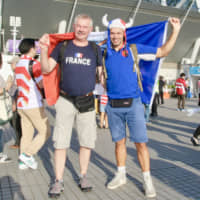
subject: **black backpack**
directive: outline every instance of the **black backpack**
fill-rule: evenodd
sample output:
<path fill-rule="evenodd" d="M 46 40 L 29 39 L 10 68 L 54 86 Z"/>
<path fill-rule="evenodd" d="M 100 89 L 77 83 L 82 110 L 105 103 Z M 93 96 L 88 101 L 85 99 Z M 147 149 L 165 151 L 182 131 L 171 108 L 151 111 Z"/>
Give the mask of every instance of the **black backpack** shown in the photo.
<path fill-rule="evenodd" d="M 44 88 L 40 88 L 37 84 L 37 83 L 33 74 L 33 66 L 34 60 L 30 60 L 29 62 L 29 66 L 28 67 L 29 73 L 32 79 L 36 84 L 36 85 L 38 88 L 43 98 L 44 99 L 45 99 L 45 95 Z"/>

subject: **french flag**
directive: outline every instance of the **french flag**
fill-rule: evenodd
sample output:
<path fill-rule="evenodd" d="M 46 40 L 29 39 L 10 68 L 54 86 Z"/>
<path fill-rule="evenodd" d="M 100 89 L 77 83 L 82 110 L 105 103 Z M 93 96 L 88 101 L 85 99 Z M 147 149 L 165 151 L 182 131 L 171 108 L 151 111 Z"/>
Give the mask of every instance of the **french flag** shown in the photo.
<path fill-rule="evenodd" d="M 151 46 L 159 47 L 166 42 L 166 38 L 168 23 L 168 21 L 162 21 L 160 22 L 156 22 L 154 23 L 137 26 L 132 27 L 127 29 L 126 33 L 127 37 L 127 42 L 130 44 L 135 43 L 139 43 Z M 163 59 L 158 59 L 154 62 L 142 61 L 140 63 L 140 69 L 142 76 L 143 92 L 141 92 L 141 98 L 143 103 L 147 104 L 151 104 L 154 95 L 155 87 L 158 77 L 159 69 L 162 63 Z M 48 104 L 51 105 L 55 104 L 59 96 L 59 78 L 57 78 L 58 70 L 58 66 L 49 74 L 43 75 L 43 79 L 45 91 L 46 99 Z M 49 55 L 58 43 L 68 39 L 69 40 L 75 37 L 73 32 L 69 33 L 61 34 L 49 34 L 50 38 L 50 42 Z M 91 41 L 100 42 L 107 39 L 107 32 L 91 32 L 87 40 Z M 80 53 L 76 53 L 74 57 L 82 58 L 84 54 Z M 106 48 L 105 43 L 102 47 Z"/>
<path fill-rule="evenodd" d="M 132 27 L 127 29 L 127 41 L 129 44 L 138 43 L 142 44 L 156 47 L 160 47 L 166 42 L 166 38 L 168 26 L 168 21 L 162 21 L 158 22 L 154 22 L 154 23 L 137 26 Z M 139 64 L 140 69 L 142 76 L 143 93 L 142 91 L 141 94 L 141 99 L 143 103 L 152 105 L 153 97 L 155 92 L 155 88 L 158 79 L 160 66 L 161 66 L 164 59 L 165 58 L 160 58 L 162 59 L 157 59 L 154 61 L 145 61 L 141 60 Z"/>
<path fill-rule="evenodd" d="M 83 54 L 81 53 L 75 53 L 75 57 L 78 58 L 83 58 Z"/>

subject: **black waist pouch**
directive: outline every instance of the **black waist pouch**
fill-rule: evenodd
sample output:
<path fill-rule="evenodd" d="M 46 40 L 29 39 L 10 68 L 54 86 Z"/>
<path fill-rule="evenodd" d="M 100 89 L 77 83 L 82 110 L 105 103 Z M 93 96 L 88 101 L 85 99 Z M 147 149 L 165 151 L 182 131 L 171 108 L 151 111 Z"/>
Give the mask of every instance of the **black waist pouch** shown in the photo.
<path fill-rule="evenodd" d="M 60 97 L 61 96 L 70 101 L 70 102 L 74 104 L 74 105 L 79 111 L 81 113 L 92 111 L 93 111 L 95 107 L 94 104 L 94 97 L 93 95 L 87 96 L 71 96 L 66 94 L 60 93 Z"/>
<path fill-rule="evenodd" d="M 80 113 L 89 112 L 89 111 L 93 111 L 95 107 L 94 104 L 94 96 L 92 95 L 90 96 L 79 96 L 75 97 L 74 102 L 75 107 L 79 110 Z"/>
<path fill-rule="evenodd" d="M 110 103 L 111 107 L 117 108 L 122 107 L 130 107 L 132 104 L 133 98 L 129 98 L 125 99 L 114 99 L 110 100 Z"/>

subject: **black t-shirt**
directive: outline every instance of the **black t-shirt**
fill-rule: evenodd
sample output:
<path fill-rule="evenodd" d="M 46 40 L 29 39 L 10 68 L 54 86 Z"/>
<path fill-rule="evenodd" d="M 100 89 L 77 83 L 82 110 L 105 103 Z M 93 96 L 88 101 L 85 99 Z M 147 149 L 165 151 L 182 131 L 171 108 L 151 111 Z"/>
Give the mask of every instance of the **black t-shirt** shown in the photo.
<path fill-rule="evenodd" d="M 62 76 L 62 80 L 60 83 L 60 89 L 67 93 L 68 94 L 74 96 L 81 96 L 93 91 L 95 86 L 96 78 L 96 68 L 97 62 L 96 53 L 90 42 L 89 42 L 88 46 L 82 47 L 77 46 L 73 44 L 73 41 L 68 41 L 68 43 L 66 49 L 64 53 L 64 59 Z M 57 63 L 59 57 L 60 51 L 61 45 L 62 47 L 63 42 L 57 45 L 51 54 L 51 56 Z M 102 66 L 102 56 L 100 47 L 97 47 L 98 51 L 100 63 L 98 64 Z"/>

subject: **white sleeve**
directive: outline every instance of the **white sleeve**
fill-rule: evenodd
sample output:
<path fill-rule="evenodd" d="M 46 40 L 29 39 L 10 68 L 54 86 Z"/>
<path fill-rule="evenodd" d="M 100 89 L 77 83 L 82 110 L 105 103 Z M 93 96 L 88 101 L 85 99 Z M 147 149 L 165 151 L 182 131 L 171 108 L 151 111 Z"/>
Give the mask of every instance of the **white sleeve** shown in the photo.
<path fill-rule="evenodd" d="M 138 58 L 139 60 L 142 59 L 140 60 L 151 61 L 155 61 L 156 59 L 156 54 L 138 54 Z"/>

